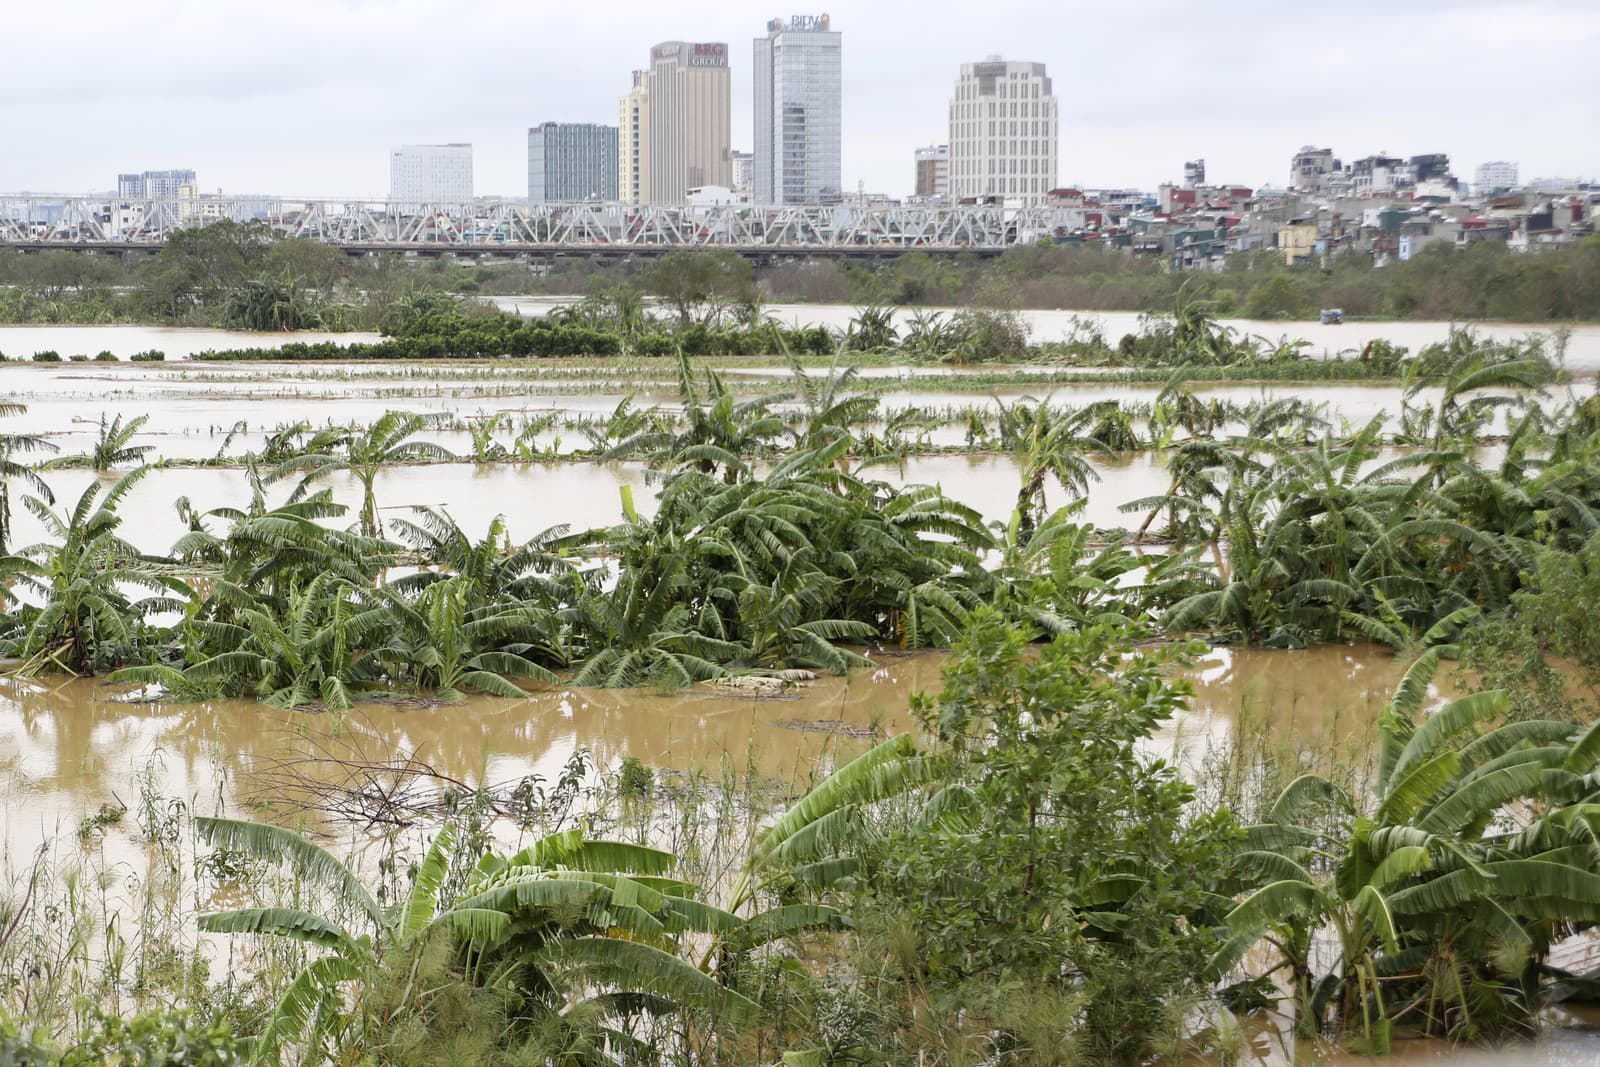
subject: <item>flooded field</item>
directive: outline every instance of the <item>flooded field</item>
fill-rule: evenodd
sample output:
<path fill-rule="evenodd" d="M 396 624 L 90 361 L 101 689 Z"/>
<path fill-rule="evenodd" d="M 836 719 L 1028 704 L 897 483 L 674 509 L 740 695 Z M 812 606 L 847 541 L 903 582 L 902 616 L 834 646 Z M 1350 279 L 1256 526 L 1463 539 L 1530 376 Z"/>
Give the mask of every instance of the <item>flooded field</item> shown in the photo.
<path fill-rule="evenodd" d="M 1406 321 L 1349 321 L 1338 326 L 1309 321 L 1221 319 L 1220 324 L 1248 336 L 1307 341 L 1315 354 L 1329 356 L 1360 349 L 1374 339 L 1385 339 L 1415 351 L 1426 345 L 1445 340 L 1453 324 L 1446 322 Z M 1139 331 L 1141 315 L 1136 312 L 1120 312 L 1024 309 L 1018 312 L 1030 330 L 1031 342 L 1067 341 L 1089 329 L 1100 331 L 1113 345 L 1121 336 Z M 770 304 L 763 309 L 785 326 L 825 326 L 843 331 L 859 309 L 846 305 Z M 1570 328 L 1566 363 L 1574 369 L 1600 369 L 1600 326 L 1582 325 Z M 552 298 L 498 297 L 491 300 L 498 307 L 530 317 L 541 317 L 567 301 Z M 1550 334 L 1555 328 L 1548 324 L 1483 323 L 1474 326 L 1484 336 L 1507 341 L 1536 333 Z M 960 308 L 899 308 L 894 310 L 896 325 L 904 326 L 913 314 L 935 312 L 951 316 Z"/>
<path fill-rule="evenodd" d="M 658 770 L 685 773 L 752 772 L 787 797 L 881 737 L 916 729 L 906 710 L 911 693 L 937 691 L 943 655 L 865 649 L 876 665 L 769 698 L 705 684 L 680 693 L 538 686 L 523 699 L 362 703 L 340 715 L 283 713 L 249 701 L 142 702 L 96 679 L 0 677 L 0 791 L 5 855 L 13 873 L 45 841 L 132 869 L 143 859 L 127 828 L 78 842 L 77 828 L 99 811 L 131 807 L 151 789 L 197 813 L 267 814 L 290 821 L 335 794 L 360 807 L 359 785 L 386 779 L 397 756 L 427 769 L 427 789 L 454 782 L 466 788 L 555 780 L 577 751 L 610 770 L 630 756 Z M 134 443 L 155 446 L 156 457 L 189 463 L 153 471 L 123 499 L 121 535 L 143 552 L 164 553 L 189 529 L 173 504 L 181 496 L 199 511 L 246 503 L 251 481 L 236 459 L 283 425 L 368 423 L 393 408 L 439 415 L 455 428 L 431 429 L 423 437 L 463 454 L 473 443 L 463 423 L 500 411 L 524 421 L 546 415 L 603 418 L 629 396 L 641 407 L 678 408 L 675 373 L 667 361 L 570 361 L 368 365 L 166 364 L 0 366 L 0 397 L 28 405 L 0 429 L 45 435 L 65 454 L 87 451 L 104 418 L 151 416 Z M 1358 772 L 1370 759 L 1377 718 L 1407 666 L 1386 648 L 1361 644 L 1282 652 L 1213 647 L 1187 672 L 1197 691 L 1189 707 L 1145 746 L 1195 778 L 1234 743 L 1268 743 L 1299 752 L 1336 753 Z M 404 517 L 418 505 L 446 509 L 473 538 L 503 515 L 516 541 L 561 524 L 579 529 L 619 523 L 625 488 L 645 518 L 655 513 L 655 489 L 644 462 L 569 457 L 587 443 L 573 430 L 546 429 L 534 441 L 552 457 L 544 461 L 454 462 L 385 467 L 373 483 L 382 520 Z M 1153 401 L 1160 386 L 983 381 L 977 372 L 895 367 L 870 370 L 886 418 L 906 409 L 994 412 L 1026 395 L 1079 406 L 1101 400 Z M 1010 454 L 945 452 L 876 462 L 857 473 L 895 485 L 933 485 L 1002 526 L 1017 502 L 1020 468 Z M 129 353 L 160 346 L 172 357 L 213 347 L 277 343 L 277 335 L 78 327 L 0 329 L 0 350 L 14 357 L 32 347 Z M 1552 1010 L 1550 1031 L 1538 1048 L 1465 1053 L 1433 1042 L 1403 1045 L 1389 1063 L 1572 1064 L 1600 1062 L 1594 1017 Z M 1399 411 L 1400 393 L 1393 385 L 1196 385 L 1195 394 L 1239 404 L 1290 397 L 1321 405 L 1335 429 Z M 1120 505 L 1168 489 L 1167 454 L 1151 450 L 1091 459 L 1095 476 L 1079 520 L 1106 529 L 1139 525 Z M 1350 347 L 1368 332 L 1414 346 L 1441 339 L 1448 324 L 1321 326 L 1247 323 L 1252 332 L 1304 331 L 1314 343 Z M 1297 1057 L 1280 1027 L 1245 1034 L 1238 1063 L 1356 1063 L 1343 1055 Z M 1574 331 L 1567 362 L 1584 377 L 1573 389 L 1585 396 L 1600 365 L 1600 328 Z M 783 386 L 784 367 L 737 365 L 725 374 L 736 395 L 767 395 Z M 117 476 L 66 468 L 46 473 L 59 507 L 70 507 L 84 489 Z M 349 525 L 362 498 L 358 480 L 345 472 L 322 480 L 352 512 L 329 525 Z M 13 544 L 27 544 L 44 534 L 13 488 Z M 928 434 L 932 445 L 961 448 L 965 431 L 953 416 Z M 1035 312 L 1035 339 L 1073 328 L 1065 313 Z M 802 322 L 828 322 L 851 309 L 779 308 Z M 1053 510 L 1071 501 L 1052 479 L 1044 503 Z M 1107 331 L 1134 326 L 1133 317 L 1098 316 Z M 269 487 L 272 504 L 290 493 L 289 480 Z M 1452 679 L 1442 676 L 1435 700 L 1454 695 Z M 227 466 L 194 466 L 221 454 L 234 458 Z M 1501 453 L 1491 444 L 1478 457 L 1490 463 Z"/>

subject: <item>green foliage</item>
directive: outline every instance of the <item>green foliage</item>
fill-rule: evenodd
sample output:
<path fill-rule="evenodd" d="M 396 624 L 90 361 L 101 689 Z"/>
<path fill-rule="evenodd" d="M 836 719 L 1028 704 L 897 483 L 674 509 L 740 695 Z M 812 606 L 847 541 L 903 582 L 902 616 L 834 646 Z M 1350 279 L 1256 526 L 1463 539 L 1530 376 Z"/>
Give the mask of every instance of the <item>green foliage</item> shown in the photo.
<path fill-rule="evenodd" d="M 1068 1049 L 1091 1062 L 1143 1062 L 1173 1003 L 1203 993 L 1202 968 L 1217 945 L 1210 933 L 1227 904 L 1207 889 L 1234 851 L 1237 834 L 1229 817 L 1190 812 L 1192 794 L 1168 765 L 1142 755 L 1139 745 L 1182 704 L 1184 690 L 1167 676 L 1183 650 L 1133 654 L 1132 632 L 1113 622 L 1063 634 L 1029 656 L 1029 636 L 989 609 L 978 609 L 947 668 L 941 695 L 914 699 L 913 709 L 938 748 L 919 753 L 908 736 L 891 739 L 823 781 L 758 838 L 744 886 L 780 886 L 779 872 L 800 884 L 849 894 L 855 927 L 890 939 L 891 948 L 864 949 L 876 991 L 870 1009 L 824 988 L 799 1062 L 900 1062 L 935 1048 L 925 1029 L 902 1029 L 895 1003 L 925 1001 L 944 1014 L 972 1014 L 965 1032 L 989 1033 L 990 1048 L 1042 1056 L 1044 1049 Z M 997 991 L 1029 989 L 1033 1011 L 1010 1011 Z M 859 1061 L 845 1049 L 871 1049 Z"/>
<path fill-rule="evenodd" d="M 758 297 L 751 263 L 734 251 L 674 251 L 656 261 L 644 275 L 645 290 L 670 307 L 682 326 L 715 324 L 737 307 L 754 302 Z"/>
<path fill-rule="evenodd" d="M 121 520 L 115 506 L 151 468 L 140 466 L 108 487 L 91 483 L 70 512 L 58 512 L 36 496 L 24 500 L 53 541 L 27 546 L 0 560 L 0 575 L 31 595 L 41 606 L 26 604 L 17 612 L 15 629 L 9 634 L 0 629 L 0 653 L 22 658 L 21 674 L 51 668 L 74 674 L 97 673 L 148 655 L 154 636 L 144 622 L 149 615 L 177 609 L 190 592 L 185 584 L 155 572 L 144 557 L 117 535 Z M 130 593 L 139 589 L 154 594 L 135 601 Z"/>
<path fill-rule="evenodd" d="M 13 1067 L 240 1067 L 249 1061 L 243 1043 L 237 1041 L 226 1025 L 214 1022 L 206 1026 L 179 1012 L 140 1013 L 128 1019 L 97 1008 L 71 1039 L 58 1045 L 36 1031 L 22 1032 L 0 1021 L 0 1063 Z"/>
<path fill-rule="evenodd" d="M 752 1019 L 758 1006 L 685 959 L 685 941 L 694 934 L 726 933 L 741 921 L 696 899 L 692 885 L 663 878 L 674 862 L 669 854 L 624 842 L 589 840 L 578 829 L 543 836 L 512 856 L 484 855 L 459 893 L 447 890 L 446 874 L 459 859 L 455 827 L 448 823 L 432 841 L 405 897 L 390 908 L 381 906 L 350 869 L 298 834 L 260 824 L 207 818 L 198 825 L 210 843 L 288 866 L 305 884 L 322 886 L 332 893 L 327 915 L 289 907 L 244 908 L 201 916 L 200 929 L 218 933 L 264 935 L 300 942 L 321 950 L 286 987 L 256 1041 L 256 1058 L 272 1063 L 294 1048 L 312 1061 L 348 1048 L 378 1053 L 382 1062 L 413 1063 L 415 1055 L 434 1054 L 474 1033 L 482 1057 L 542 1054 L 580 1065 L 607 1062 L 602 1050 L 617 1044 L 631 1053 L 638 1042 L 626 1034 L 636 1012 L 689 1015 L 714 1028 Z M 342 925 L 339 915 L 356 915 L 353 927 Z"/>
<path fill-rule="evenodd" d="M 1600 879 L 1584 840 L 1592 800 L 1596 750 L 1566 724 L 1548 721 L 1503 722 L 1506 694 L 1488 690 L 1454 701 L 1418 723 L 1416 708 L 1440 657 L 1425 656 L 1402 685 L 1380 722 L 1379 769 L 1369 797 L 1352 797 L 1315 775 L 1291 783 L 1263 823 L 1248 828 L 1238 874 L 1251 891 L 1227 917 L 1230 936 L 1212 971 L 1224 975 L 1263 936 L 1274 946 L 1305 1032 L 1344 1031 L 1373 1052 L 1385 1051 L 1397 1023 L 1460 1040 L 1490 1040 L 1530 1032 L 1537 1007 L 1539 962 L 1554 939 L 1600 918 Z M 1312 941 L 1328 925 L 1336 933 L 1339 955 L 1323 974 Z"/>
<path fill-rule="evenodd" d="M 328 328 L 331 321 L 337 321 L 337 311 L 321 305 L 307 293 L 301 281 L 288 272 L 281 277 L 268 275 L 251 278 L 228 292 L 221 316 L 221 325 L 234 329 L 277 332 Z"/>

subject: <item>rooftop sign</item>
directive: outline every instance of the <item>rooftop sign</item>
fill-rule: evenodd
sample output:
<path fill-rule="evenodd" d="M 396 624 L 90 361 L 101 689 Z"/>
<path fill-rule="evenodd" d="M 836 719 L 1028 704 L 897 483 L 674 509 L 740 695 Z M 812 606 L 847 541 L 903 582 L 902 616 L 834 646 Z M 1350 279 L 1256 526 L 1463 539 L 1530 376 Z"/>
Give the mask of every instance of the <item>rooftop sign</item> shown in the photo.
<path fill-rule="evenodd" d="M 728 66 L 728 47 L 726 43 L 714 42 L 686 43 L 678 42 L 671 42 L 655 46 L 652 50 L 652 61 L 675 59 L 681 64 L 691 67 L 701 67 L 724 68 Z"/>
<path fill-rule="evenodd" d="M 819 15 L 800 15 L 792 16 L 786 21 L 780 18 L 769 20 L 767 27 L 769 32 L 829 32 L 831 20 L 828 14 L 824 13 Z"/>

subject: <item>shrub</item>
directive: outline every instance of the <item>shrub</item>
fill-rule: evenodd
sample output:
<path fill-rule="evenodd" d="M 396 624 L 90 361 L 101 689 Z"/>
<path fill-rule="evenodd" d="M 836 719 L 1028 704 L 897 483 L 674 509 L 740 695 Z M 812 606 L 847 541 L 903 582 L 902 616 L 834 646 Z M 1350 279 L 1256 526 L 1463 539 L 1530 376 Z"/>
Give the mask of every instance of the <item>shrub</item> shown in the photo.
<path fill-rule="evenodd" d="M 60 354 L 52 350 L 45 350 L 47 351 L 36 352 L 32 358 L 34 362 L 62 362 Z"/>
<path fill-rule="evenodd" d="M 148 351 L 137 353 L 130 357 L 130 361 L 137 362 L 153 362 L 164 361 L 166 357 L 162 351 L 156 350 L 148 350 Z"/>
<path fill-rule="evenodd" d="M 105 362 L 118 361 L 118 357 L 109 350 L 103 350 L 94 357 L 94 361 L 100 361 Z"/>

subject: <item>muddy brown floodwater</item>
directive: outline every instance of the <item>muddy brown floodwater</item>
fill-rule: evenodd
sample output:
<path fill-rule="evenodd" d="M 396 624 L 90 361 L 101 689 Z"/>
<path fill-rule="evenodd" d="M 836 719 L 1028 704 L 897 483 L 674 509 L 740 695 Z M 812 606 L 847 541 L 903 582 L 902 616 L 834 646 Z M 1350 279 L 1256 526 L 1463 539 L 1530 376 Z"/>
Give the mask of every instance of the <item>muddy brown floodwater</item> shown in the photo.
<path fill-rule="evenodd" d="M 152 768 L 161 794 L 188 802 L 197 813 L 296 810 L 277 773 L 286 759 L 335 755 L 380 759 L 410 754 L 447 777 L 471 785 L 505 785 L 535 774 L 553 783 L 574 751 L 586 748 L 599 766 L 613 768 L 630 755 L 656 768 L 718 775 L 725 762 L 737 773 L 752 769 L 784 790 L 798 791 L 886 734 L 916 729 L 906 707 L 911 693 L 938 691 L 943 653 L 879 654 L 876 668 L 823 678 L 781 698 L 760 698 L 704 685 L 683 693 L 552 688 L 517 701 L 481 697 L 426 708 L 364 703 L 342 716 L 282 712 L 242 700 L 199 703 L 128 702 L 123 691 L 90 679 L 0 679 L 0 794 L 6 850 L 13 864 L 47 838 L 71 840 L 78 821 L 106 804 L 132 806 Z M 1149 753 L 1171 759 L 1192 776 L 1242 729 L 1309 752 L 1338 752 L 1359 763 L 1370 752 L 1376 720 L 1406 666 L 1384 649 L 1356 644 L 1282 653 L 1213 647 L 1186 673 L 1197 690 L 1187 709 L 1147 744 Z M 1539 1047 L 1469 1053 L 1432 1042 L 1403 1043 L 1390 1064 L 1448 1063 L 1559 1066 L 1600 1063 L 1600 1038 L 1586 1029 L 1594 1017 L 1553 1010 L 1550 1028 Z M 1331 1050 L 1296 1050 L 1273 1020 L 1247 1020 L 1238 1062 L 1263 1065 L 1366 1063 Z M 141 850 L 128 834 L 114 831 L 96 846 L 114 862 L 138 864 Z M 312 761 L 298 768 L 312 780 L 345 781 L 338 768 Z"/>
<path fill-rule="evenodd" d="M 553 781 L 576 748 L 588 749 L 601 766 L 614 766 L 629 755 L 659 769 L 716 771 L 724 757 L 800 789 L 877 738 L 916 728 L 906 709 L 911 693 L 938 691 L 943 653 L 877 653 L 878 667 L 820 679 L 782 697 L 758 697 L 709 685 L 666 695 L 649 690 L 549 689 L 516 701 L 482 697 L 428 707 L 363 704 L 342 716 L 283 712 L 243 700 L 190 704 L 130 701 L 127 690 L 92 679 L 0 678 L 0 798 L 7 842 L 14 855 L 105 803 L 129 802 L 152 760 L 163 768 L 165 788 L 172 795 L 204 797 L 223 782 L 222 797 L 237 805 L 252 798 L 252 772 L 292 751 L 355 743 L 367 752 L 411 753 L 454 780 L 498 784 L 537 774 Z M 1324 646 L 1292 653 L 1214 648 L 1189 672 L 1197 689 L 1190 708 L 1148 743 L 1151 752 L 1195 768 L 1213 743 L 1231 738 L 1241 718 L 1310 750 L 1366 750 L 1375 718 L 1406 666 L 1384 650 L 1368 646 Z"/>

